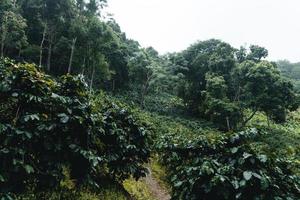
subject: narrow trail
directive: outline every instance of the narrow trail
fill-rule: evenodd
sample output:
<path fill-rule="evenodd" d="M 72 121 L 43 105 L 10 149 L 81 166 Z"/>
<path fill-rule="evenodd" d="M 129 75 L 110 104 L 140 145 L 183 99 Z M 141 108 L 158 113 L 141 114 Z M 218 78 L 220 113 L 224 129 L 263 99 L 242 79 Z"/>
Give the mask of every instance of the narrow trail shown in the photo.
<path fill-rule="evenodd" d="M 161 187 L 157 181 L 153 176 L 150 168 L 148 168 L 149 172 L 149 173 L 145 178 L 145 182 L 147 185 L 154 198 L 158 200 L 170 200 L 171 198 L 170 193 L 169 195 L 168 191 Z"/>

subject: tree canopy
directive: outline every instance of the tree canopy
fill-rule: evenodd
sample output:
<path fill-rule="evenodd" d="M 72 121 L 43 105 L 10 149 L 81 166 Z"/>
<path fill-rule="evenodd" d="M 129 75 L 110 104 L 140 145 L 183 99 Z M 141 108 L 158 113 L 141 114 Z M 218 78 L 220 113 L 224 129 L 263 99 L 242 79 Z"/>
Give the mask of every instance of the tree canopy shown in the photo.
<path fill-rule="evenodd" d="M 182 85 L 180 93 L 189 109 L 196 115 L 204 116 L 204 117 L 218 124 L 222 130 L 230 130 L 235 128 L 240 125 L 245 125 L 257 111 L 265 112 L 268 117 L 273 119 L 278 122 L 285 121 L 287 112 L 297 109 L 297 97 L 292 83 L 281 76 L 276 64 L 262 59 L 269 55 L 265 48 L 254 45 L 250 46 L 249 52 L 246 48 L 235 49 L 225 42 L 213 39 L 208 41 L 198 42 L 181 53 L 185 61 L 183 66 L 181 63 L 182 72 L 185 76 L 185 84 Z M 244 115 L 246 109 L 251 109 L 254 113 L 247 119 Z"/>

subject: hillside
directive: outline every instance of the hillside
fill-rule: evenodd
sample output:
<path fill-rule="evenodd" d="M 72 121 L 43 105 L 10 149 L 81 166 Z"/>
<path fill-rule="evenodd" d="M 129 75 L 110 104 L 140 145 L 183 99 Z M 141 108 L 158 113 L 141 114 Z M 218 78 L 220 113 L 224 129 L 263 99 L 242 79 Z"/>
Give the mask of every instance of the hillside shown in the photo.
<path fill-rule="evenodd" d="M 258 45 L 236 48 L 224 41 L 217 39 L 197 41 L 183 51 L 161 55 L 152 47 L 144 48 L 138 42 L 128 38 L 114 19 L 105 15 L 104 10 L 108 2 L 104 0 L 29 0 L 2 0 L 0 4 L 0 36 L 1 40 L 0 77 L 0 200 L 36 200 L 40 199 L 61 200 L 205 200 L 217 199 L 232 200 L 298 200 L 300 195 L 300 95 L 298 85 L 298 63 L 293 64 L 288 61 L 273 62 L 268 60 L 268 50 Z"/>

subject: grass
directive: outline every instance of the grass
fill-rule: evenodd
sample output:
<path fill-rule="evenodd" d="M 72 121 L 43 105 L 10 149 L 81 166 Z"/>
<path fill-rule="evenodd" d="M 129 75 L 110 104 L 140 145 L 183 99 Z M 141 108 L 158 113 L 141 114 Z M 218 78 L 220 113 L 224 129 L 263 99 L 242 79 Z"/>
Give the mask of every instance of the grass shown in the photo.
<path fill-rule="evenodd" d="M 136 181 L 135 179 L 131 178 L 123 182 L 124 187 L 133 198 L 137 200 L 156 200 L 152 195 L 147 185 L 143 179 Z"/>
<path fill-rule="evenodd" d="M 116 186 L 112 185 L 108 186 L 104 186 L 106 187 L 104 188 L 99 189 L 99 191 L 91 190 L 87 188 L 84 188 L 72 190 L 51 191 L 41 192 L 27 192 L 26 194 L 20 195 L 12 199 L 19 200 L 128 200 L 127 196 Z"/>
<path fill-rule="evenodd" d="M 160 164 L 158 155 L 155 155 L 151 158 L 150 167 L 151 168 L 153 177 L 157 180 L 160 186 L 169 192 L 171 192 L 171 187 L 168 182 L 167 176 L 166 169 L 162 164 Z"/>

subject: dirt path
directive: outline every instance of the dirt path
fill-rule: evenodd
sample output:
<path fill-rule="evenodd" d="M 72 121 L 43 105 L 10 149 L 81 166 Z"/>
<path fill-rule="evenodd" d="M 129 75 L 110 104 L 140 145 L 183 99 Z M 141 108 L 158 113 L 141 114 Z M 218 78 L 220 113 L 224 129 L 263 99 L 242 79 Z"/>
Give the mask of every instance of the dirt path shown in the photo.
<path fill-rule="evenodd" d="M 160 200 L 170 200 L 171 198 L 170 194 L 163 188 L 162 188 L 153 176 L 151 171 L 148 167 L 149 173 L 145 179 L 145 181 L 148 186 L 150 191 L 155 199 Z"/>

